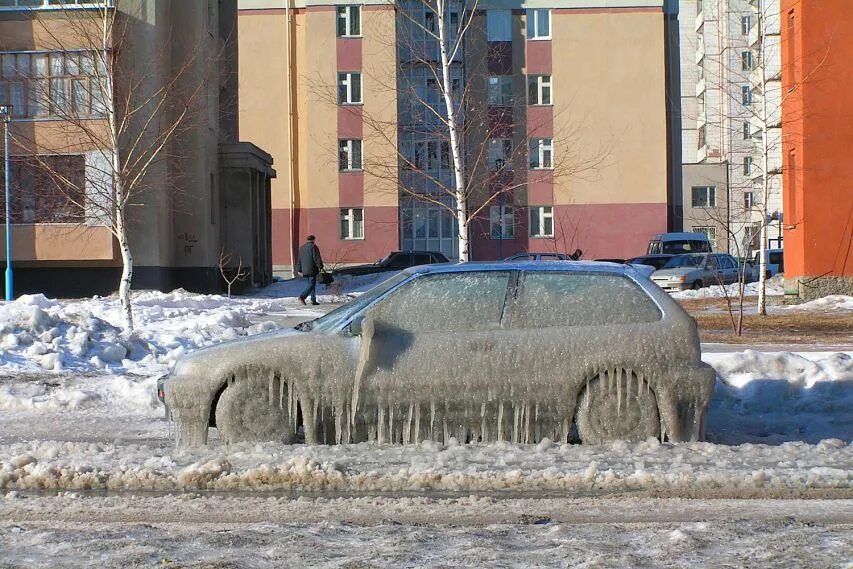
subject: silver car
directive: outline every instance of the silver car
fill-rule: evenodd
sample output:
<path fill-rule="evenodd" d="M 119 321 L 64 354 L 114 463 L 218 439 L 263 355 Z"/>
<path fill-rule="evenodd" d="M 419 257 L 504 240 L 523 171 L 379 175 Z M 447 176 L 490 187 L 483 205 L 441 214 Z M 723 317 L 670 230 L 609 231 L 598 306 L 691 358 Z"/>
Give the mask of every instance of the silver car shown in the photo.
<path fill-rule="evenodd" d="M 701 438 L 705 411 L 714 387 L 715 372 L 701 361 L 696 323 L 674 300 L 630 267 L 603 263 L 556 261 L 427 266 L 408 269 L 323 317 L 291 329 L 241 339 L 200 350 L 182 358 L 164 384 L 165 398 L 175 421 L 179 445 L 206 444 L 209 429 L 214 423 L 225 442 L 272 440 L 296 442 L 302 432 L 306 443 L 390 442 L 408 444 L 426 440 L 472 442 L 504 440 L 528 444 L 547 438 L 564 442 L 576 433 L 584 443 L 661 437 L 674 442 Z"/>
<path fill-rule="evenodd" d="M 727 285 L 738 281 L 738 264 L 734 257 L 724 254 L 703 253 L 676 255 L 660 269 L 651 274 L 651 280 L 665 290 L 669 292 L 691 289 L 699 289 L 703 287 L 720 284 Z"/>

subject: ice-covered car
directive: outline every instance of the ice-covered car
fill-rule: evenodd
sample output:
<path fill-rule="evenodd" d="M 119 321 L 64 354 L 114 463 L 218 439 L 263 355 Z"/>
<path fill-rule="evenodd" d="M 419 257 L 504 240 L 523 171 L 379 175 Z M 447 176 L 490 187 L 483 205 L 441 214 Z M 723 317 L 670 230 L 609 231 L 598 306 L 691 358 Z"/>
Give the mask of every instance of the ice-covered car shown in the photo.
<path fill-rule="evenodd" d="M 205 444 L 212 421 L 225 442 L 268 440 L 294 441 L 301 431 L 307 443 L 448 441 L 452 436 L 461 442 L 568 440 L 574 424 L 583 443 L 662 437 L 672 441 L 696 440 L 702 436 L 705 411 L 714 387 L 715 372 L 701 361 L 696 322 L 669 296 L 629 266 L 589 262 L 554 261 L 423 266 L 403 271 L 338 309 L 293 329 L 268 333 L 209 347 L 182 357 L 164 384 L 165 398 L 175 422 L 179 446 Z"/>

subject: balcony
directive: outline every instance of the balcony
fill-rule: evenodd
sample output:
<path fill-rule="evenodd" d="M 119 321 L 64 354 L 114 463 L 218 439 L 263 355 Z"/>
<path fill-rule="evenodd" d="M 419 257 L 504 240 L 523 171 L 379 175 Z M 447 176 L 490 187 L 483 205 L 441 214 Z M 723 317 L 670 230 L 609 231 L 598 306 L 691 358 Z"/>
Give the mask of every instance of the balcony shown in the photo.
<path fill-rule="evenodd" d="M 704 23 L 704 12 L 700 12 L 696 17 L 694 30 L 698 31 L 703 25 Z"/>
<path fill-rule="evenodd" d="M 706 91 L 706 83 L 704 78 L 702 78 L 697 82 L 695 94 L 698 97 L 703 93 Z"/>

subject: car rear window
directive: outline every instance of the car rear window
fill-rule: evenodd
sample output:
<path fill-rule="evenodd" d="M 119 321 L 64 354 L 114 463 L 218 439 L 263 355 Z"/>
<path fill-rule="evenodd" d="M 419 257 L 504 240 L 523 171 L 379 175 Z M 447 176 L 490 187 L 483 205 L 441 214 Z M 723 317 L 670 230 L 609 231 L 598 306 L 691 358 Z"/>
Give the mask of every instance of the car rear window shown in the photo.
<path fill-rule="evenodd" d="M 507 290 L 511 275 L 511 271 L 490 271 L 483 272 L 447 273 L 421 276 L 406 284 L 378 304 L 375 313 L 375 320 L 382 325 L 408 332 L 484 330 L 499 328 L 506 298 Z"/>
<path fill-rule="evenodd" d="M 597 273 L 549 272 L 522 272 L 518 293 L 510 312 L 510 326 L 514 328 L 534 328 L 564 326 L 587 326 L 652 322 L 660 320 L 662 315 L 657 305 L 634 281 L 623 275 Z"/>

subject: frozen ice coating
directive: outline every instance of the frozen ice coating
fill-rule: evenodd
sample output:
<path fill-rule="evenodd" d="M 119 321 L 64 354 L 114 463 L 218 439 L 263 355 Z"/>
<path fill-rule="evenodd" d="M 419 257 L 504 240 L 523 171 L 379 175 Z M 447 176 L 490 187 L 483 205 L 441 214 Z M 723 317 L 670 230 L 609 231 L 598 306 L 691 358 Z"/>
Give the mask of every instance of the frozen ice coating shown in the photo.
<path fill-rule="evenodd" d="M 413 269 L 391 278 L 354 301 L 301 328 L 263 334 L 203 349 L 180 359 L 165 387 L 180 447 L 206 444 L 209 425 L 215 422 L 225 442 L 273 440 L 292 442 L 301 425 L 307 443 L 368 442 L 414 444 L 426 440 L 530 443 L 567 440 L 574 424 L 583 442 L 596 443 L 619 439 L 635 441 L 655 437 L 675 441 L 698 440 L 703 434 L 703 418 L 714 387 L 714 371 L 701 361 L 696 324 L 674 300 L 632 269 L 615 265 L 564 262 L 543 264 L 529 263 L 471 264 Z"/>

